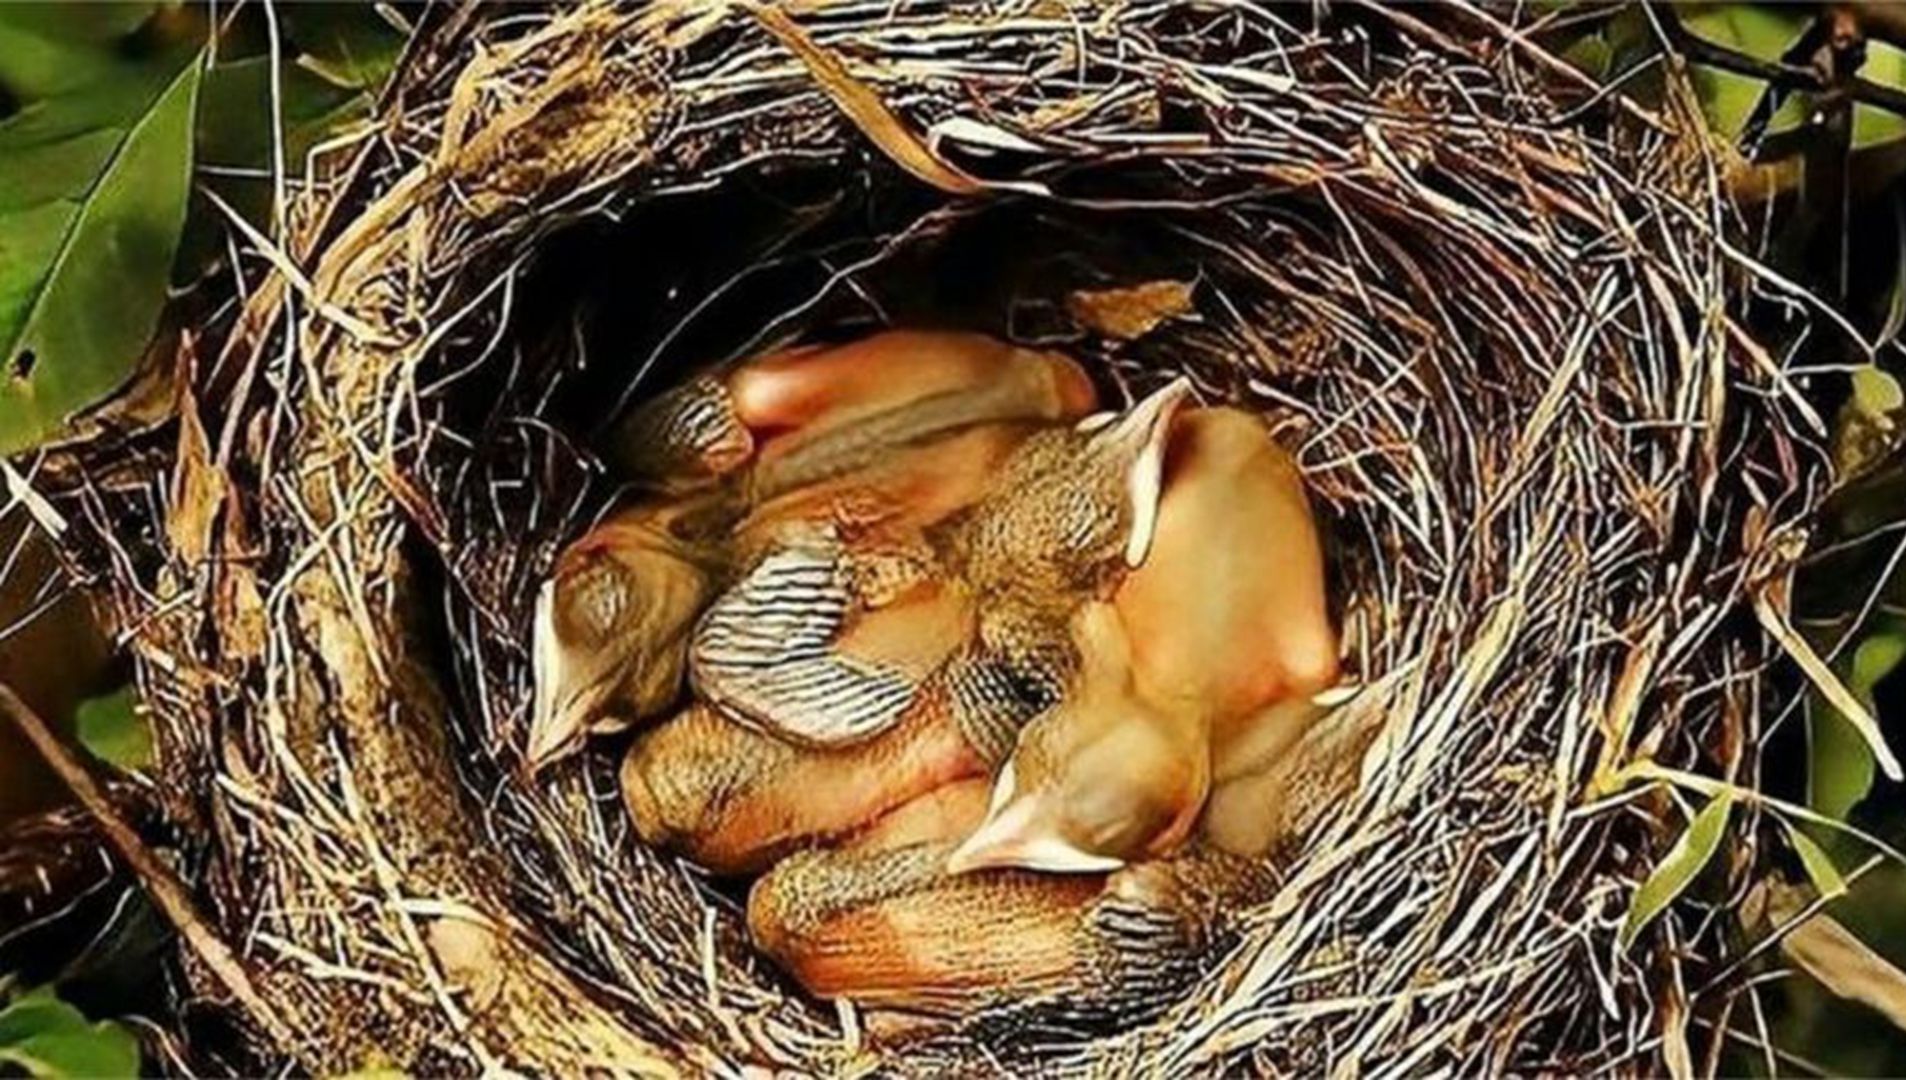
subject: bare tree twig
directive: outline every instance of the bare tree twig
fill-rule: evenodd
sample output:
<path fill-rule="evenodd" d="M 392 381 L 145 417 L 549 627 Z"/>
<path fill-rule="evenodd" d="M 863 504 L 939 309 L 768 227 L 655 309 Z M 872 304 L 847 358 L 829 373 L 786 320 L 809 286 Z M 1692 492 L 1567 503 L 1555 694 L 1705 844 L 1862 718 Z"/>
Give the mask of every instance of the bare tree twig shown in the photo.
<path fill-rule="evenodd" d="M 1821 73 L 1807 66 L 1759 59 L 1712 43 L 1688 30 L 1681 22 L 1671 4 L 1651 4 L 1676 47 L 1691 61 L 1734 73 L 1764 80 L 1776 87 L 1820 92 L 1831 88 Z M 1906 92 L 1852 76 L 1844 86 L 1845 95 L 1854 102 L 1870 105 L 1906 116 Z"/>
<path fill-rule="evenodd" d="M 107 843 L 127 865 L 166 918 L 237 1001 L 280 1047 L 294 1047 L 300 1040 L 264 1002 L 239 958 L 200 914 L 185 884 L 150 848 L 114 806 L 104 789 L 40 718 L 5 684 L 0 682 L 0 710 L 23 733 L 41 757 L 96 821 Z"/>
<path fill-rule="evenodd" d="M 1596 91 L 1601 88 L 1597 81 L 1573 65 L 1542 48 L 1525 33 L 1502 21 L 1486 10 L 1465 0 L 1454 0 L 1449 10 L 1454 11 L 1483 26 L 1501 37 L 1503 41 L 1553 74 L 1577 83 L 1587 90 Z M 1632 117 L 1657 131 L 1669 130 L 1660 116 L 1644 108 L 1630 97 L 1616 95 L 1613 102 Z M 1371 10 L 1399 22 L 1408 18 L 1388 5 L 1368 4 Z"/>

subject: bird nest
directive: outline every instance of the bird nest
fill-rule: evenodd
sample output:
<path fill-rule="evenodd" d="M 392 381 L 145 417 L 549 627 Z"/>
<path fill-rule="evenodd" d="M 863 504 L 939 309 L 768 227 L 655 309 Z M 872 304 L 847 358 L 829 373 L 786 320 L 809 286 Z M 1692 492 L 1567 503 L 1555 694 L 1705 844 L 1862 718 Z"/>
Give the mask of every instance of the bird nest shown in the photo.
<path fill-rule="evenodd" d="M 1624 952 L 1616 930 L 1674 819 L 1672 802 L 1619 784 L 1620 768 L 1640 758 L 1727 775 L 1752 765 L 1752 672 L 1770 653 L 1750 613 L 1763 583 L 1780 580 L 1824 468 L 1806 406 L 1735 318 L 1757 278 L 1691 113 L 1598 98 L 1564 67 L 1482 11 L 1019 1 L 956 7 L 852 1 L 772 11 L 724 2 L 439 11 L 412 46 L 371 135 L 325 152 L 276 240 L 247 234 L 234 303 L 178 347 L 178 417 L 155 431 L 110 426 L 39 473 L 69 524 L 63 545 L 132 650 L 160 732 L 159 786 L 204 913 L 241 960 L 253 1046 L 317 1072 L 390 1061 L 413 1070 L 686 1071 L 988 1068 L 1458 1071 L 1636 1069 L 1685 1045 L 1689 988 L 1726 945 L 1706 922 L 1669 918 Z M 1349 793 L 1311 823 L 1270 898 L 1230 910 L 1199 976 L 1139 1021 L 1004 1040 L 980 1024 L 895 1044 L 869 1038 L 853 1008 L 809 999 L 751 948 L 731 895 L 633 837 L 606 753 L 531 780 L 520 766 L 531 689 L 527 636 L 535 592 L 554 555 L 616 496 L 596 451 L 621 408 L 706 363 L 890 324 L 967 327 L 1077 355 L 1114 400 L 1187 375 L 1200 399 L 1260 410 L 1301 463 L 1329 536 L 1351 670 L 1381 688 L 1374 738 Z M 184 966 L 215 999 L 234 985 L 213 954 L 190 948 Z"/>

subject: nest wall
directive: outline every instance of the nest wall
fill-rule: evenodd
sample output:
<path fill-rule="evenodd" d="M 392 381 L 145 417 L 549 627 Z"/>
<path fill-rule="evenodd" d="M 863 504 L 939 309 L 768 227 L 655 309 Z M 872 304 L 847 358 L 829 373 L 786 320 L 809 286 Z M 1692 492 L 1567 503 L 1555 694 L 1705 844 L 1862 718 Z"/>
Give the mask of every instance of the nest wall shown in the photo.
<path fill-rule="evenodd" d="M 413 48 L 373 136 L 335 153 L 223 320 L 181 345 L 181 419 L 108 455 L 104 444 L 70 450 L 68 550 L 132 647 L 159 723 L 166 808 L 196 838 L 187 860 L 215 922 L 240 947 L 304 1069 L 337 1071 L 384 1059 L 424 1073 L 492 1067 L 653 1072 L 860 1068 L 1428 1070 L 1637 1068 L 1685 1044 L 1690 923 L 1620 952 L 1614 935 L 1669 807 L 1608 783 L 1636 755 L 1730 773 L 1752 767 L 1752 673 L 1767 657 L 1745 605 L 1784 570 L 1824 469 L 1812 415 L 1736 319 L 1753 277 L 1687 116 L 1575 104 L 1559 69 L 1477 12 L 1268 10 L 1246 3 L 901 5 L 848 1 L 795 12 L 822 66 L 746 7 L 693 2 L 445 15 Z M 527 782 L 518 767 L 529 691 L 526 632 L 534 589 L 554 553 L 616 494 L 590 446 L 621 390 L 661 387 L 689 364 L 891 320 L 953 323 L 1068 349 L 1115 392 L 1189 374 L 1201 399 L 1258 408 L 1297 454 L 1332 532 L 1352 670 L 1375 684 L 1357 794 L 1316 818 L 1273 899 L 1231 912 L 1207 973 L 1144 1023 L 992 1046 L 977 1028 L 912 1046 L 869 1046 L 850 1015 L 808 1000 L 751 952 L 729 899 L 629 834 L 607 759 Z M 1096 336 L 1066 316 L 1068 291 L 1164 277 L 1192 282 L 1196 310 L 1130 342 Z M 971 185 L 950 195 L 889 160 L 896 136 L 843 106 L 842 78 L 882 99 Z"/>

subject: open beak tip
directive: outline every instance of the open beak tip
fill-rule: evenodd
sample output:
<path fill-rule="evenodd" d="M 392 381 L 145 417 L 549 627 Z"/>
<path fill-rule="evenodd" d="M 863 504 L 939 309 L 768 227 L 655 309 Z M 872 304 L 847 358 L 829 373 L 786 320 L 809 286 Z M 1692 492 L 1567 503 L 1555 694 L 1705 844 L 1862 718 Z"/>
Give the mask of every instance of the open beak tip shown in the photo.
<path fill-rule="evenodd" d="M 1165 445 L 1174 418 L 1190 395 L 1190 381 L 1181 376 L 1148 396 L 1134 413 L 1140 424 L 1133 432 L 1138 438 L 1136 457 L 1127 480 L 1129 500 L 1133 518 L 1123 554 L 1126 567 L 1133 570 L 1142 565 L 1148 556 L 1156 524 L 1157 504 L 1162 495 Z"/>
<path fill-rule="evenodd" d="M 1192 387 L 1189 379 L 1182 376 L 1176 378 L 1151 394 L 1148 400 L 1151 410 L 1161 420 L 1168 418 L 1185 404 L 1191 396 Z"/>
<path fill-rule="evenodd" d="M 987 827 L 993 824 L 989 821 L 967 837 L 948 857 L 945 864 L 945 871 L 951 875 L 960 875 L 1013 864 L 1013 844 L 1010 838 L 1001 836 Z"/>
<path fill-rule="evenodd" d="M 536 719 L 532 721 L 524 752 L 524 761 L 530 775 L 534 776 L 548 766 L 566 755 L 573 740 L 569 731 L 553 717 L 544 716 L 539 712 Z"/>
<path fill-rule="evenodd" d="M 559 747 L 533 741 L 525 750 L 524 763 L 529 775 L 533 777 L 539 774 L 560 757 Z"/>
<path fill-rule="evenodd" d="M 973 844 L 969 838 L 968 842 L 963 843 L 948 856 L 943 867 L 945 873 L 951 876 L 961 876 L 984 868 L 987 864 L 985 860 L 986 852 L 983 846 Z"/>

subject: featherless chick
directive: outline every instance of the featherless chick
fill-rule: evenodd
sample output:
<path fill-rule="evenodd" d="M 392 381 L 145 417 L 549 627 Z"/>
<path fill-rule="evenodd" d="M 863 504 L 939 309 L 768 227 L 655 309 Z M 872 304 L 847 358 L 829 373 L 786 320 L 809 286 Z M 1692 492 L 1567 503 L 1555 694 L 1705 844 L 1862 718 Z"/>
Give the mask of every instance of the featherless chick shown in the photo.
<path fill-rule="evenodd" d="M 535 690 L 526 759 L 535 768 L 579 747 L 585 737 L 656 715 L 679 699 L 690 634 L 704 610 L 740 573 L 782 546 L 800 550 L 800 537 L 900 531 L 944 518 L 1003 456 L 1037 423 L 1070 420 L 1091 407 L 1093 391 L 1076 363 L 1054 354 L 1025 351 L 972 335 L 893 332 L 845 346 L 762 360 L 722 380 L 705 376 L 657 400 L 626 429 L 654 439 L 641 464 L 656 496 L 612 516 L 563 551 L 537 599 L 532 638 Z"/>
<path fill-rule="evenodd" d="M 1263 729 L 1302 726 L 1304 710 L 1276 707 L 1287 698 L 1306 699 L 1336 680 L 1337 644 L 1327 611 L 1321 547 L 1298 471 L 1256 418 L 1232 408 L 1190 412 L 1175 431 L 1151 556 L 1119 586 L 1112 604 L 1086 610 L 1073 631 L 1090 658 L 1059 703 L 1028 724 L 998 778 L 989 818 L 955 853 L 948 866 L 956 871 L 1019 866 L 1055 872 L 1099 872 L 1172 850 L 1188 836 L 1210 789 L 1214 761 L 1224 762 L 1234 745 L 1270 739 Z"/>
<path fill-rule="evenodd" d="M 955 876 L 944 871 L 949 853 L 985 812 L 986 781 L 973 779 L 947 784 L 888 813 L 867 830 L 832 848 L 805 848 L 780 861 L 750 890 L 747 913 L 751 938 L 815 995 L 849 998 L 869 1009 L 869 1031 L 903 1036 L 935 1018 L 966 1019 L 988 1010 L 1010 1028 L 1014 1014 L 1113 1024 L 1160 1009 L 1196 978 L 1203 958 L 1226 943 L 1226 912 L 1269 898 L 1277 879 L 1261 863 L 1202 846 L 1105 874 L 1043 874 L 1016 868 Z"/>
<path fill-rule="evenodd" d="M 1098 414 L 1072 426 L 1049 426 L 1029 432 L 986 475 L 978 492 L 958 488 L 941 506 L 969 502 L 940 520 L 875 530 L 816 529 L 776 547 L 709 608 L 690 655 L 694 686 L 700 694 L 740 720 L 790 741 L 818 747 L 841 747 L 880 735 L 928 699 L 948 710 L 971 744 L 992 762 L 1004 757 L 1024 720 L 1056 697 L 1075 658 L 1065 626 L 1078 605 L 1109 590 L 1123 573 L 1143 560 L 1154 526 L 1166 432 L 1188 389 L 1181 381 L 1161 389 L 1122 414 Z M 970 611 L 972 632 L 941 665 L 915 677 L 866 661 L 851 648 L 856 624 L 891 600 L 921 589 L 952 595 Z M 857 639 L 878 644 L 879 635 L 863 632 Z"/>

